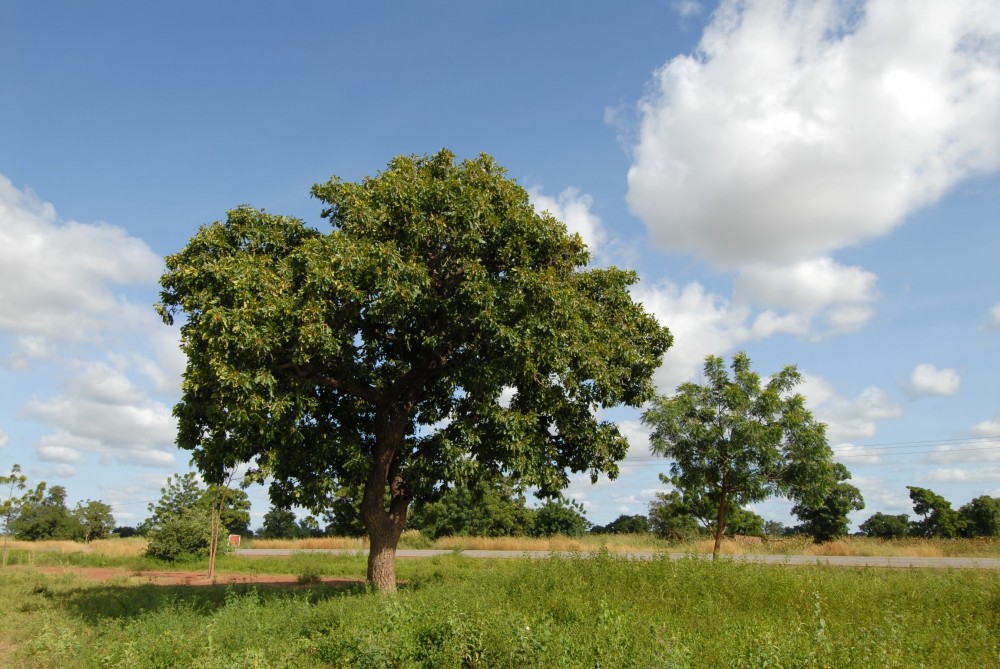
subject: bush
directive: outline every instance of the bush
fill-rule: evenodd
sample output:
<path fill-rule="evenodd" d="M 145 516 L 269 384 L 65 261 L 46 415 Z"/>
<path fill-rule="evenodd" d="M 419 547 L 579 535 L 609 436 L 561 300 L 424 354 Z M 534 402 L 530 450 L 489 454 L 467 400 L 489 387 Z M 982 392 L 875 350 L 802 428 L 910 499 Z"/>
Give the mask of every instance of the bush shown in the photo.
<path fill-rule="evenodd" d="M 209 514 L 193 511 L 182 515 L 166 519 L 156 528 L 149 531 L 148 538 L 147 556 L 169 561 L 190 558 L 204 557 L 208 556 L 211 539 L 210 522 Z M 223 528 L 220 532 L 220 537 L 225 536 L 227 531 Z"/>

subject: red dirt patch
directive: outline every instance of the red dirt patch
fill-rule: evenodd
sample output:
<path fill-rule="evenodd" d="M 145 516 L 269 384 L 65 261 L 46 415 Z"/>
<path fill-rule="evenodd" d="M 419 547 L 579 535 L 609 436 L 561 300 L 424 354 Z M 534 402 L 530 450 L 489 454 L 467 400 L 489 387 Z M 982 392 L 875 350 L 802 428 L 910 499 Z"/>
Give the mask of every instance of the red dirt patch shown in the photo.
<path fill-rule="evenodd" d="M 234 584 L 254 584 L 299 586 L 298 577 L 292 574 L 222 573 L 216 573 L 214 579 L 209 579 L 205 571 L 131 571 L 113 568 L 71 567 L 36 566 L 30 568 L 40 572 L 50 574 L 73 574 L 86 580 L 100 582 L 127 580 L 130 583 L 169 586 L 183 585 L 196 586 L 204 586 Z M 338 578 L 323 577 L 319 582 L 325 585 L 345 586 L 365 583 L 364 579 Z"/>

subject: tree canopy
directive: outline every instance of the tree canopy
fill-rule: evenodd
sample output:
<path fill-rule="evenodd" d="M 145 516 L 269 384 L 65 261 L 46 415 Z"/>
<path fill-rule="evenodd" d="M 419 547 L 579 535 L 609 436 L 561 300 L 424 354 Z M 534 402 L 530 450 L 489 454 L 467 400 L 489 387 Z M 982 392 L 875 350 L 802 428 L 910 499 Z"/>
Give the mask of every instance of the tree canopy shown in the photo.
<path fill-rule="evenodd" d="M 860 531 L 869 537 L 885 539 L 895 539 L 905 537 L 910 533 L 910 522 L 908 514 L 890 515 L 881 512 L 877 512 L 859 525 Z"/>
<path fill-rule="evenodd" d="M 412 500 L 434 499 L 445 483 L 478 470 L 500 472 L 551 497 L 568 483 L 567 471 L 615 476 L 628 442 L 613 423 L 597 419 L 596 409 L 622 404 L 638 406 L 653 396 L 652 374 L 672 341 L 669 332 L 632 300 L 628 290 L 637 274 L 616 268 L 588 269 L 589 255 L 581 239 L 549 214 L 535 212 L 526 193 L 487 155 L 457 163 L 446 149 L 432 156 L 396 157 L 380 175 L 355 183 L 334 178 L 311 189 L 333 229 L 326 235 L 298 220 L 243 206 L 230 211 L 226 220 L 201 227 L 182 251 L 167 258 L 159 310 L 167 324 L 182 315 L 182 347 L 188 358 L 181 401 L 174 409 L 179 421 L 178 444 L 188 450 L 208 481 L 216 482 L 238 463 L 253 462 L 260 477 L 271 477 L 274 502 L 319 510 L 342 489 L 362 489 L 359 507 L 371 542 L 368 578 L 381 589 L 395 589 L 394 553 Z"/>
<path fill-rule="evenodd" d="M 965 528 L 965 521 L 961 515 L 951 507 L 951 503 L 943 497 L 926 488 L 911 486 L 907 486 L 915 513 L 923 517 L 919 520 L 913 522 L 911 526 L 911 534 L 924 537 L 953 538 L 959 536 Z"/>
<path fill-rule="evenodd" d="M 864 509 L 864 501 L 859 489 L 845 482 L 852 477 L 849 471 L 842 463 L 834 463 L 834 477 L 836 482 L 827 494 L 818 504 L 807 500 L 802 500 L 793 506 L 792 511 L 803 523 L 798 529 L 812 536 L 816 543 L 823 543 L 847 535 L 849 531 L 849 521 L 848 514 L 852 511 Z"/>
<path fill-rule="evenodd" d="M 651 449 L 656 454 L 673 459 L 670 481 L 689 507 L 697 508 L 708 502 L 716 511 L 714 556 L 718 554 L 730 503 L 741 507 L 779 494 L 800 502 L 819 504 L 834 484 L 832 454 L 825 436 L 825 425 L 817 421 L 805 407 L 803 395 L 792 392 L 802 377 L 794 366 L 787 366 L 763 384 L 745 353 L 734 354 L 731 366 L 733 377 L 729 376 L 722 358 L 708 355 L 704 367 L 705 385 L 686 383 L 679 386 L 673 397 L 657 397 L 643 416 L 643 422 L 652 428 Z"/>

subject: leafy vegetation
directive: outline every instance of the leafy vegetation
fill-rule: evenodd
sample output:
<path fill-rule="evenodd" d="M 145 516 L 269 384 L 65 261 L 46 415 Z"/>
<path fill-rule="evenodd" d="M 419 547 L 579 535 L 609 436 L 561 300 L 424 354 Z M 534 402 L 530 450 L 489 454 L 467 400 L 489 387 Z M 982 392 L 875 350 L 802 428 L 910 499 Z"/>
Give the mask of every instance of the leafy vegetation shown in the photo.
<path fill-rule="evenodd" d="M 742 507 L 778 494 L 810 507 L 819 506 L 835 484 L 832 454 L 825 437 L 825 425 L 817 421 L 805 407 L 803 395 L 792 392 L 802 377 L 794 366 L 787 366 L 763 384 L 744 352 L 733 355 L 730 377 L 722 358 L 709 355 L 704 364 L 705 384 L 683 383 L 672 397 L 657 397 L 643 416 L 643 422 L 652 428 L 651 451 L 672 459 L 670 483 L 682 496 L 681 502 L 690 510 L 715 509 L 716 556 L 724 533 L 730 504 Z"/>
<path fill-rule="evenodd" d="M 672 340 L 668 331 L 630 297 L 637 274 L 616 268 L 589 269 L 585 243 L 549 214 L 535 212 L 527 194 L 488 155 L 458 163 L 445 149 L 432 156 L 396 157 L 382 173 L 354 184 L 334 178 L 311 189 L 333 229 L 326 235 L 296 220 L 245 207 L 230 211 L 226 220 L 202 227 L 181 252 L 167 257 L 159 311 L 166 323 L 182 314 L 182 347 L 187 357 L 182 399 L 176 407 L 179 446 L 189 450 L 207 481 L 218 482 L 238 464 L 255 461 L 260 478 L 270 477 L 273 502 L 321 510 L 342 491 L 359 492 L 358 506 L 370 540 L 369 579 L 383 589 L 395 589 L 395 551 L 412 502 L 434 498 L 446 483 L 484 471 L 500 472 L 550 498 L 566 486 L 570 471 L 615 475 L 629 445 L 615 424 L 597 419 L 595 409 L 620 405 L 638 406 L 653 396 L 652 375 Z"/>
<path fill-rule="evenodd" d="M 149 505 L 150 517 L 140 525 L 141 530 L 148 538 L 147 555 L 169 561 L 212 555 L 213 525 L 217 528 L 216 537 L 234 527 L 248 533 L 250 503 L 247 494 L 241 490 L 231 490 L 219 485 L 204 487 L 199 484 L 194 472 L 167 478 L 166 484 L 157 503 Z"/>
<path fill-rule="evenodd" d="M 400 563 L 400 578 L 407 583 L 395 597 L 376 597 L 359 588 L 337 589 L 315 583 L 316 574 L 347 568 L 345 575 L 364 576 L 365 561 L 298 562 L 291 566 L 308 584 L 290 589 L 227 587 L 190 588 L 83 582 L 75 578 L 19 571 L 0 582 L 0 663 L 13 668 L 170 667 L 526 667 L 850 667 L 854 668 L 995 666 L 1000 658 L 1000 583 L 993 573 L 776 567 L 697 560 L 633 562 L 598 553 L 587 557 L 546 560 L 479 561 L 453 556 Z"/>
<path fill-rule="evenodd" d="M 826 542 L 849 534 L 849 521 L 848 514 L 852 511 L 864 509 L 863 497 L 857 488 L 845 482 L 851 478 L 850 472 L 840 463 L 834 463 L 834 477 L 836 482 L 825 496 L 817 503 L 804 499 L 793 506 L 792 513 L 804 522 L 796 530 L 812 536 L 817 543 Z"/>

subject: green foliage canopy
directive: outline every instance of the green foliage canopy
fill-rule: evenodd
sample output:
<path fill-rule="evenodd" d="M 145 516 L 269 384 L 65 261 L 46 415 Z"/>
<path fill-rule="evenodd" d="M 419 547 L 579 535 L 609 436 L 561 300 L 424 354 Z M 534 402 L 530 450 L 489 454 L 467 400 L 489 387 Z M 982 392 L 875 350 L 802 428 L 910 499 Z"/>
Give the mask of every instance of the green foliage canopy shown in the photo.
<path fill-rule="evenodd" d="M 729 376 L 722 358 L 708 355 L 704 367 L 705 384 L 684 383 L 672 397 L 657 397 L 643 416 L 643 422 L 652 428 L 651 445 L 653 453 L 673 459 L 670 482 L 693 507 L 709 502 L 716 511 L 716 556 L 725 530 L 726 512 L 730 503 L 741 507 L 779 494 L 800 502 L 818 504 L 834 485 L 832 454 L 825 437 L 825 425 L 817 421 L 805 407 L 803 395 L 792 392 L 802 377 L 794 366 L 787 366 L 763 384 L 745 353 L 734 354 L 731 365 L 733 376 Z"/>
<path fill-rule="evenodd" d="M 1000 497 L 994 497 L 983 495 L 973 499 L 959 509 L 959 513 L 963 520 L 965 525 L 962 531 L 964 536 L 971 537 L 1000 537 Z"/>
<path fill-rule="evenodd" d="M 851 478 L 851 474 L 842 463 L 834 463 L 834 475 L 836 482 L 819 504 L 803 500 L 793 506 L 792 511 L 803 523 L 799 529 L 807 534 L 811 535 L 816 543 L 823 543 L 847 535 L 849 531 L 849 522 L 848 514 L 852 511 L 864 509 L 864 501 L 859 489 L 845 482 Z"/>
<path fill-rule="evenodd" d="M 115 527 L 115 522 L 111 506 L 103 502 L 88 499 L 84 502 L 79 502 L 72 513 L 79 523 L 82 531 L 82 537 L 85 542 L 98 539 L 108 538 Z"/>
<path fill-rule="evenodd" d="M 582 506 L 571 500 L 556 499 L 547 501 L 534 512 L 534 520 L 531 530 L 533 536 L 541 537 L 558 535 L 574 537 L 583 535 L 590 528 L 590 523 L 584 515 Z"/>
<path fill-rule="evenodd" d="M 910 531 L 910 522 L 908 514 L 891 515 L 877 512 L 859 525 L 860 531 L 869 537 L 885 539 L 893 539 L 906 537 Z"/>
<path fill-rule="evenodd" d="M 965 526 L 965 522 L 961 515 L 951 507 L 951 503 L 943 497 L 928 489 L 914 486 L 907 486 L 915 513 L 923 517 L 919 521 L 914 521 L 911 527 L 911 533 L 917 536 L 943 538 L 954 538 L 961 534 Z"/>
<path fill-rule="evenodd" d="M 460 535 L 493 537 L 525 535 L 531 533 L 534 526 L 534 511 L 527 507 L 525 497 L 510 481 L 502 477 L 480 477 L 470 483 L 451 486 L 438 500 L 415 505 L 408 527 L 420 530 L 427 537 L 435 539 L 445 536 Z"/>
<path fill-rule="evenodd" d="M 8 525 L 15 538 L 29 541 L 50 540 L 82 540 L 84 530 L 79 521 L 66 506 L 66 489 L 62 486 L 54 486 L 48 488 L 46 482 L 40 482 L 34 489 L 29 491 L 20 501 L 16 515 Z"/>
<path fill-rule="evenodd" d="M 178 445 L 188 450 L 208 481 L 217 481 L 238 463 L 256 462 L 260 475 L 273 477 L 272 500 L 319 510 L 341 489 L 363 488 L 360 510 L 372 542 L 368 578 L 383 588 L 394 588 L 393 554 L 411 501 L 433 498 L 441 485 L 474 466 L 502 472 L 551 496 L 568 484 L 567 471 L 615 475 L 628 443 L 613 423 L 595 419 L 595 409 L 621 404 L 637 406 L 653 395 L 652 374 L 671 341 L 670 334 L 629 297 L 637 274 L 615 268 L 585 269 L 589 259 L 584 243 L 550 215 L 536 213 L 526 194 L 488 155 L 456 164 L 450 152 L 394 159 L 380 175 L 352 184 L 335 178 L 312 188 L 334 230 L 326 235 L 296 220 L 245 207 L 230 211 L 227 220 L 202 227 L 181 252 L 167 258 L 159 309 L 166 323 L 183 314 L 182 345 L 188 359 L 181 402 L 174 408 L 179 421 Z M 508 406 L 498 401 L 504 389 L 514 389 Z"/>
<path fill-rule="evenodd" d="M 591 528 L 590 533 L 595 534 L 642 534 L 650 532 L 650 525 L 647 516 L 635 514 L 634 515 L 622 514 L 605 526 L 595 526 Z"/>

